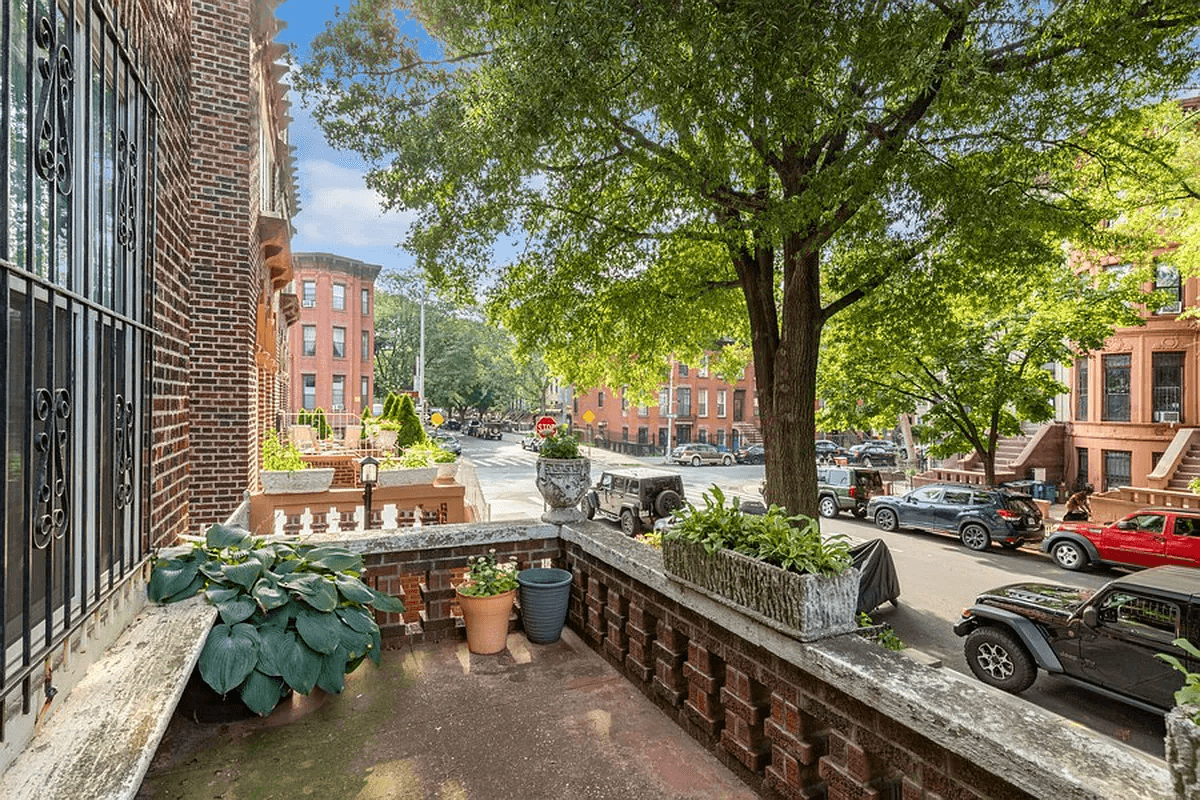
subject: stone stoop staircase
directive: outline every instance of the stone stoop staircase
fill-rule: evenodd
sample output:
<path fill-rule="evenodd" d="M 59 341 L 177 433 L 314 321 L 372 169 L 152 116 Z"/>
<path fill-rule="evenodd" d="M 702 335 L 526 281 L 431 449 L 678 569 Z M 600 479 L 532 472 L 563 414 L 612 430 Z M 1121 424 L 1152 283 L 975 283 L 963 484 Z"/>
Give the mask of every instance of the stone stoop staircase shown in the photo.
<path fill-rule="evenodd" d="M 1028 435 L 1020 435 L 1013 437 L 1002 438 L 997 441 L 997 446 L 995 462 L 995 468 L 998 473 L 1009 469 L 1017 461 L 1032 437 Z M 983 467 L 981 460 L 976 454 L 972 453 L 962 461 L 961 469 L 982 471 Z"/>
<path fill-rule="evenodd" d="M 740 422 L 738 423 L 733 423 L 732 427 L 737 433 L 739 440 L 741 446 L 745 447 L 763 442 L 763 437 L 761 431 L 755 424 Z"/>
<path fill-rule="evenodd" d="M 1188 485 L 1190 481 L 1196 478 L 1200 478 L 1200 444 L 1193 444 L 1182 458 L 1175 471 L 1169 480 L 1167 488 L 1171 490 L 1185 492 L 1190 491 Z"/>

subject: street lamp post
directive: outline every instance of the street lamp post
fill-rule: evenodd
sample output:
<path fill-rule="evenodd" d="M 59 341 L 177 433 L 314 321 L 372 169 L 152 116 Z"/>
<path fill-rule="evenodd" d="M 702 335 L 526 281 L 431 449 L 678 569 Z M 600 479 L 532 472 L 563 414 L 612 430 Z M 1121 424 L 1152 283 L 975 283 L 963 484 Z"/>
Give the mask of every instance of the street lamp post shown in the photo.
<path fill-rule="evenodd" d="M 379 461 L 368 454 L 360 460 L 360 480 L 364 488 L 364 500 L 365 510 L 364 529 L 372 529 L 372 497 L 373 489 L 378 480 L 378 473 Z"/>

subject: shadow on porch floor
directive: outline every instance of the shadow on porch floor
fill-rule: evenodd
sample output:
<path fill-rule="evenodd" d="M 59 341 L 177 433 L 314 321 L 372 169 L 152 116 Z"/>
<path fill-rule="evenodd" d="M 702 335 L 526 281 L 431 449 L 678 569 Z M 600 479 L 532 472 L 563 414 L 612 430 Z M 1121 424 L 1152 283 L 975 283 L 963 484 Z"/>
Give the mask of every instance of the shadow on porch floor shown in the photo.
<path fill-rule="evenodd" d="M 138 799 L 291 798 L 299 797 L 480 799 L 485 798 L 681 798 L 754 798 L 755 794 L 567 629 L 561 641 L 551 645 L 531 645 L 522 634 L 509 635 L 509 650 L 497 656 L 470 656 L 464 643 L 450 642 L 386 652 L 381 668 L 367 663 L 348 677 L 345 693 L 309 700 L 307 712 L 285 725 L 272 718 L 227 724 L 198 725 L 177 712 L 143 783 Z"/>

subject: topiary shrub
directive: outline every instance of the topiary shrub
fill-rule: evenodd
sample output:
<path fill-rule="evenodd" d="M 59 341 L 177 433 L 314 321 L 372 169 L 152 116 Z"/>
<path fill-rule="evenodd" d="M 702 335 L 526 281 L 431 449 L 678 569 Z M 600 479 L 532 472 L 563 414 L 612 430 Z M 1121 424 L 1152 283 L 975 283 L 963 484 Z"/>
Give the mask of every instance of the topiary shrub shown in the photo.
<path fill-rule="evenodd" d="M 399 426 L 398 431 L 397 444 L 402 450 L 415 444 L 425 443 L 427 439 L 424 429 L 416 412 L 412 398 L 408 395 L 403 395 L 399 398 L 396 422 Z"/>
<path fill-rule="evenodd" d="M 332 428 L 328 422 L 323 408 L 318 407 L 312 417 L 311 423 L 314 427 L 317 437 L 322 440 L 327 439 L 332 435 Z"/>

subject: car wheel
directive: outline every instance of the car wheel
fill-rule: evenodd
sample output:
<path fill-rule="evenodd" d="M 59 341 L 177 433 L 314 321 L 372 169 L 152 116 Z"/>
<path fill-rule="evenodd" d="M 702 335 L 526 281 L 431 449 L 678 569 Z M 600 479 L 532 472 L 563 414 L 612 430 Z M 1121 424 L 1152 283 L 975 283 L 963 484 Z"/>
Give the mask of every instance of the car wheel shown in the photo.
<path fill-rule="evenodd" d="M 835 498 L 831 496 L 825 495 L 819 499 L 818 509 L 821 517 L 832 518 L 837 516 L 839 512 L 839 506 Z"/>
<path fill-rule="evenodd" d="M 622 510 L 620 514 L 620 526 L 623 533 L 628 536 L 633 536 L 637 534 L 639 530 L 639 518 L 628 508 Z"/>
<path fill-rule="evenodd" d="M 976 523 L 969 523 L 963 527 L 960 533 L 960 542 L 969 549 L 976 551 L 982 551 L 987 550 L 990 545 L 990 535 L 984 527 Z"/>
<path fill-rule="evenodd" d="M 670 516 L 672 512 L 682 506 L 682 498 L 675 490 L 664 490 L 654 499 L 654 506 L 657 516 L 662 517 L 666 517 Z"/>
<path fill-rule="evenodd" d="M 871 468 L 873 465 L 870 457 L 864 457 L 862 460 L 862 465 L 867 468 Z"/>
<path fill-rule="evenodd" d="M 969 634 L 965 643 L 965 656 L 971 670 L 976 677 L 985 683 L 1011 693 L 1019 693 L 1030 687 L 1036 679 L 1037 667 L 1024 647 L 1009 630 L 993 626 L 982 626 Z"/>
<path fill-rule="evenodd" d="M 722 464 L 725 466 L 731 466 L 733 463 L 733 458 L 728 455 L 724 455 L 722 459 Z"/>
<path fill-rule="evenodd" d="M 694 467 L 699 467 L 702 463 L 702 459 L 698 456 L 693 456 L 690 464 Z"/>
<path fill-rule="evenodd" d="M 1069 540 L 1063 540 L 1053 544 L 1050 550 L 1053 560 L 1061 567 L 1067 570 L 1074 571 L 1080 570 L 1087 566 L 1090 558 L 1080 545 Z"/>
<path fill-rule="evenodd" d="M 591 498 L 586 496 L 581 501 L 581 510 L 586 519 L 590 520 L 594 519 L 596 511 L 596 507 Z"/>
<path fill-rule="evenodd" d="M 898 517 L 895 511 L 889 508 L 881 508 L 876 513 L 875 518 L 875 522 L 878 528 L 886 532 L 894 532 L 899 528 L 898 521 Z"/>

